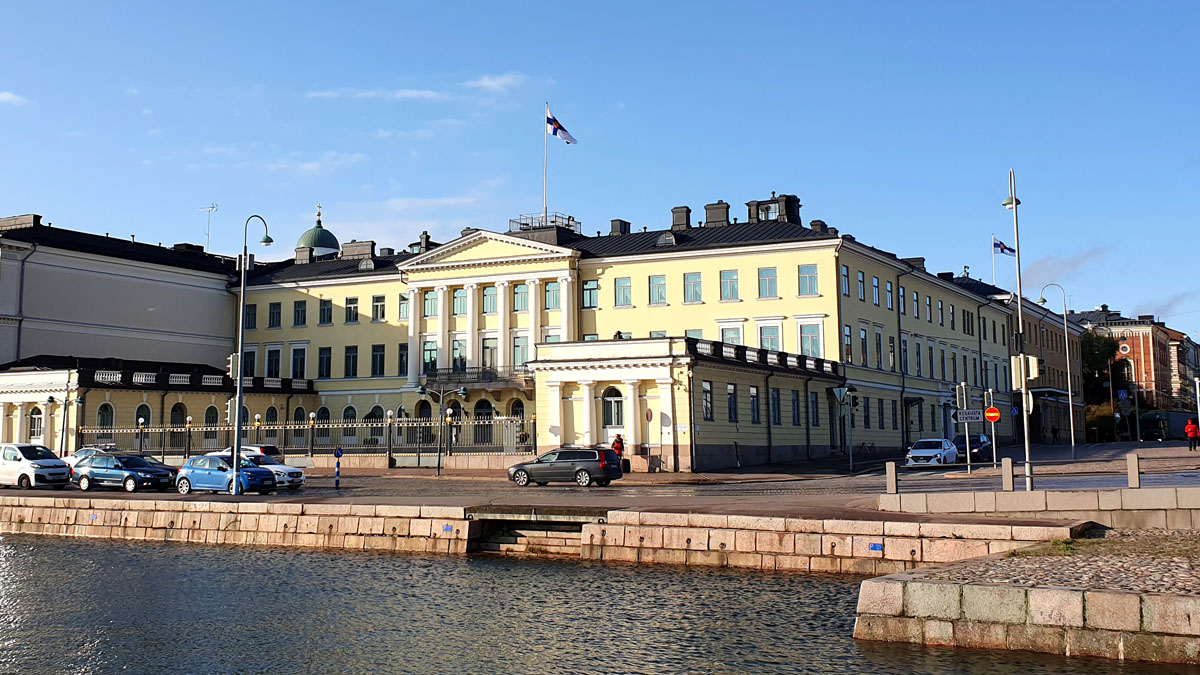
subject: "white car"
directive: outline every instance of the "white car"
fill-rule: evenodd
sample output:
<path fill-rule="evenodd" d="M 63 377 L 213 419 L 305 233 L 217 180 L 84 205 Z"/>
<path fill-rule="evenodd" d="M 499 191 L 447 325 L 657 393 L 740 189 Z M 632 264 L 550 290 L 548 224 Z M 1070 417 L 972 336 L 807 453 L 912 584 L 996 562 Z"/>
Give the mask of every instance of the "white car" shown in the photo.
<path fill-rule="evenodd" d="M 48 485 L 60 490 L 69 483 L 70 467 L 45 446 L 26 444 L 2 444 L 0 448 L 0 485 L 15 485 L 22 489 Z"/>
<path fill-rule="evenodd" d="M 77 450 L 72 454 L 61 459 L 72 468 L 82 459 L 98 454 L 108 453 L 114 451 L 112 448 L 108 448 L 93 446 L 87 446 Z"/>
<path fill-rule="evenodd" d="M 305 485 L 306 475 L 301 468 L 289 466 L 283 463 L 283 456 L 275 446 L 249 445 L 242 445 L 241 450 L 241 455 L 245 460 L 249 461 L 262 468 L 270 470 L 275 476 L 277 489 L 297 490 Z M 225 450 L 206 453 L 210 455 L 228 455 L 232 454 L 232 448 Z"/>
<path fill-rule="evenodd" d="M 926 466 L 952 464 L 957 461 L 958 453 L 956 446 L 949 439 L 934 438 L 932 439 L 921 439 L 912 444 L 906 456 L 906 467 Z"/>

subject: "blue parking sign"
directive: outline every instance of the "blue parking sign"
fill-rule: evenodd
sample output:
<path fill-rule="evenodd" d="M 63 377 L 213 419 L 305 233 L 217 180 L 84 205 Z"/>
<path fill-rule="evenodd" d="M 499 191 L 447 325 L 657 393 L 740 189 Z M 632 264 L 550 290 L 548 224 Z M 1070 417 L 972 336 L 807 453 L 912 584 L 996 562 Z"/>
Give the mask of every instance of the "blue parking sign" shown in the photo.
<path fill-rule="evenodd" d="M 341 458 L 343 455 L 343 450 L 339 447 L 337 448 L 336 448 L 334 452 L 334 456 L 337 458 Z"/>
<path fill-rule="evenodd" d="M 1010 410 L 1010 415 L 1014 417 L 1018 416 L 1020 413 L 1020 409 L 1016 406 L 1012 406 Z"/>
<path fill-rule="evenodd" d="M 1123 390 L 1118 390 L 1118 399 L 1123 401 L 1127 399 L 1128 397 L 1128 392 L 1129 391 L 1121 389 Z"/>

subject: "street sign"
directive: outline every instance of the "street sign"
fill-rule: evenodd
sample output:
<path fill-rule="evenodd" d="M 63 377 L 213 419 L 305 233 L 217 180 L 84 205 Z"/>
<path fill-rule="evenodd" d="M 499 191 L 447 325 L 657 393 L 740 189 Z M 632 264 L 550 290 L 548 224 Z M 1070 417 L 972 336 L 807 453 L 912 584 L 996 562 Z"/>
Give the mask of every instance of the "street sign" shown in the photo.
<path fill-rule="evenodd" d="M 1118 390 L 1117 396 L 1119 400 L 1123 401 L 1128 398 L 1128 390 Z"/>
<path fill-rule="evenodd" d="M 1013 417 L 1017 417 L 1020 413 L 1020 409 L 1016 406 L 1011 406 L 1010 411 L 1010 415 Z"/>
<path fill-rule="evenodd" d="M 1126 415 L 1128 415 L 1130 411 L 1130 404 L 1128 400 L 1121 400 L 1120 403 L 1121 412 Z"/>
<path fill-rule="evenodd" d="M 1001 414 L 998 408 L 994 407 L 988 407 L 984 412 L 984 416 L 987 421 L 994 423 L 1000 420 Z"/>
<path fill-rule="evenodd" d="M 342 448 L 338 447 L 339 448 L 336 448 L 334 452 L 334 456 L 337 458 L 341 458 L 343 456 L 343 452 Z"/>
<path fill-rule="evenodd" d="M 958 409 L 952 413 L 952 421 L 955 423 L 980 423 L 984 421 L 983 410 Z"/>

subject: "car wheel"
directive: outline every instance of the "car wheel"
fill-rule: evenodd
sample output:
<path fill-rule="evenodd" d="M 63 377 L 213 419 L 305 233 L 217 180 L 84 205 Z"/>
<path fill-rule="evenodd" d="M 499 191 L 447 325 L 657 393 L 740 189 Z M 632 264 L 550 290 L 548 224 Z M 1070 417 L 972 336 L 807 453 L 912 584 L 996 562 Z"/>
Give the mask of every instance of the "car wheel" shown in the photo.
<path fill-rule="evenodd" d="M 587 470 L 581 469 L 575 475 L 575 482 L 579 485 L 585 487 L 589 486 L 592 482 L 592 476 Z"/>
<path fill-rule="evenodd" d="M 20 489 L 30 489 L 32 485 L 31 481 L 28 475 L 22 475 L 18 478 L 17 487 Z"/>
<path fill-rule="evenodd" d="M 529 485 L 530 479 L 528 472 L 523 469 L 519 469 L 514 473 L 513 480 L 515 484 L 521 487 L 525 487 Z"/>
<path fill-rule="evenodd" d="M 132 477 L 128 477 L 122 482 L 123 489 L 127 492 L 135 492 L 137 488 L 137 481 Z"/>
<path fill-rule="evenodd" d="M 225 489 L 224 491 L 232 495 L 233 493 L 233 480 L 231 479 L 227 484 Z"/>
<path fill-rule="evenodd" d="M 607 480 L 602 480 L 604 481 L 598 481 L 597 480 L 596 485 L 600 487 L 607 487 L 610 485 L 611 481 Z"/>
<path fill-rule="evenodd" d="M 191 493 L 192 489 L 190 481 L 186 478 L 180 478 L 177 483 L 176 489 L 179 494 L 186 495 Z"/>
<path fill-rule="evenodd" d="M 92 483 L 90 477 L 86 475 L 80 477 L 78 485 L 81 491 L 89 491 L 92 487 Z"/>

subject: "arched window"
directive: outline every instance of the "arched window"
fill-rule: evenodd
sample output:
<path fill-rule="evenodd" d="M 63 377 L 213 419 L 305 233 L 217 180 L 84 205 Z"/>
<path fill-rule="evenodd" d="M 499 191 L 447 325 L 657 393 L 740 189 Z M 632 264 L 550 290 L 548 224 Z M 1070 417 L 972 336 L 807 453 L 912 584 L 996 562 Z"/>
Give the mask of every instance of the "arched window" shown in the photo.
<path fill-rule="evenodd" d="M 270 406 L 266 411 L 263 422 L 266 427 L 265 432 L 265 437 L 270 440 L 274 441 L 278 435 L 278 431 L 276 427 L 278 424 L 278 411 L 275 406 Z"/>
<path fill-rule="evenodd" d="M 363 421 L 372 424 L 381 424 L 384 420 L 385 413 L 383 408 L 378 405 L 374 405 L 370 410 L 365 417 Z M 384 437 L 384 430 L 382 426 L 373 426 L 369 428 L 369 434 L 372 439 L 380 439 Z"/>
<path fill-rule="evenodd" d="M 219 423 L 219 412 L 217 407 L 213 406 L 209 406 L 206 410 L 204 416 L 204 427 L 216 427 Z M 210 430 L 206 429 L 203 435 L 203 447 L 207 449 L 218 447 L 218 432 L 214 429 Z"/>
<path fill-rule="evenodd" d="M 428 401 L 422 400 L 416 404 L 416 417 L 422 424 L 411 427 L 416 434 L 415 438 L 410 437 L 410 442 L 415 442 L 423 444 L 428 444 L 433 442 L 434 434 L 434 425 L 432 421 L 432 409 L 431 405 Z"/>
<path fill-rule="evenodd" d="M 115 414 L 113 406 L 106 402 L 101 404 L 97 410 L 96 419 L 96 426 L 100 428 L 110 428 L 114 427 L 115 419 Z"/>
<path fill-rule="evenodd" d="M 40 441 L 44 435 L 43 416 L 41 408 L 35 405 L 29 412 L 29 441 Z"/>
<path fill-rule="evenodd" d="M 170 411 L 170 425 L 175 428 L 183 428 L 187 423 L 187 412 L 186 407 L 182 402 L 177 402 L 172 407 Z M 187 431 L 172 431 L 169 436 L 170 440 L 170 447 L 175 448 L 185 448 Z"/>
<path fill-rule="evenodd" d="M 304 438 L 305 428 L 298 425 L 307 425 L 307 420 L 305 408 L 297 406 L 293 412 L 292 421 L 296 427 L 293 431 L 293 438 L 298 441 L 302 440 Z"/>
<path fill-rule="evenodd" d="M 485 399 L 481 399 L 474 406 L 474 416 L 475 420 L 474 429 L 473 440 L 476 445 L 491 445 L 494 441 L 493 425 L 491 421 L 494 415 L 494 409 L 490 402 Z"/>
<path fill-rule="evenodd" d="M 319 442 L 328 443 L 330 438 L 330 430 L 329 425 L 331 418 L 331 413 L 327 407 L 322 406 L 318 409 L 316 419 L 317 428 L 316 429 L 316 437 Z"/>
<path fill-rule="evenodd" d="M 150 406 L 145 403 L 137 405 L 133 421 L 133 426 L 137 428 L 138 424 L 148 426 L 152 423 L 152 412 Z"/>
<path fill-rule="evenodd" d="M 510 411 L 510 416 L 523 418 L 525 413 L 524 412 L 524 405 L 522 401 L 518 400 L 514 400 L 511 405 Z"/>
<path fill-rule="evenodd" d="M 620 391 L 613 387 L 609 387 L 604 391 L 602 396 L 603 406 L 603 425 L 606 427 L 621 427 L 624 425 L 623 414 L 623 397 Z"/>
<path fill-rule="evenodd" d="M 345 421 L 355 421 L 358 419 L 356 409 L 352 406 L 348 406 L 344 408 L 342 415 L 342 419 Z"/>
<path fill-rule="evenodd" d="M 356 441 L 358 428 L 356 423 L 358 418 L 356 409 L 352 406 L 346 406 L 343 411 L 342 416 L 343 423 L 342 428 L 342 443 L 352 443 Z"/>

